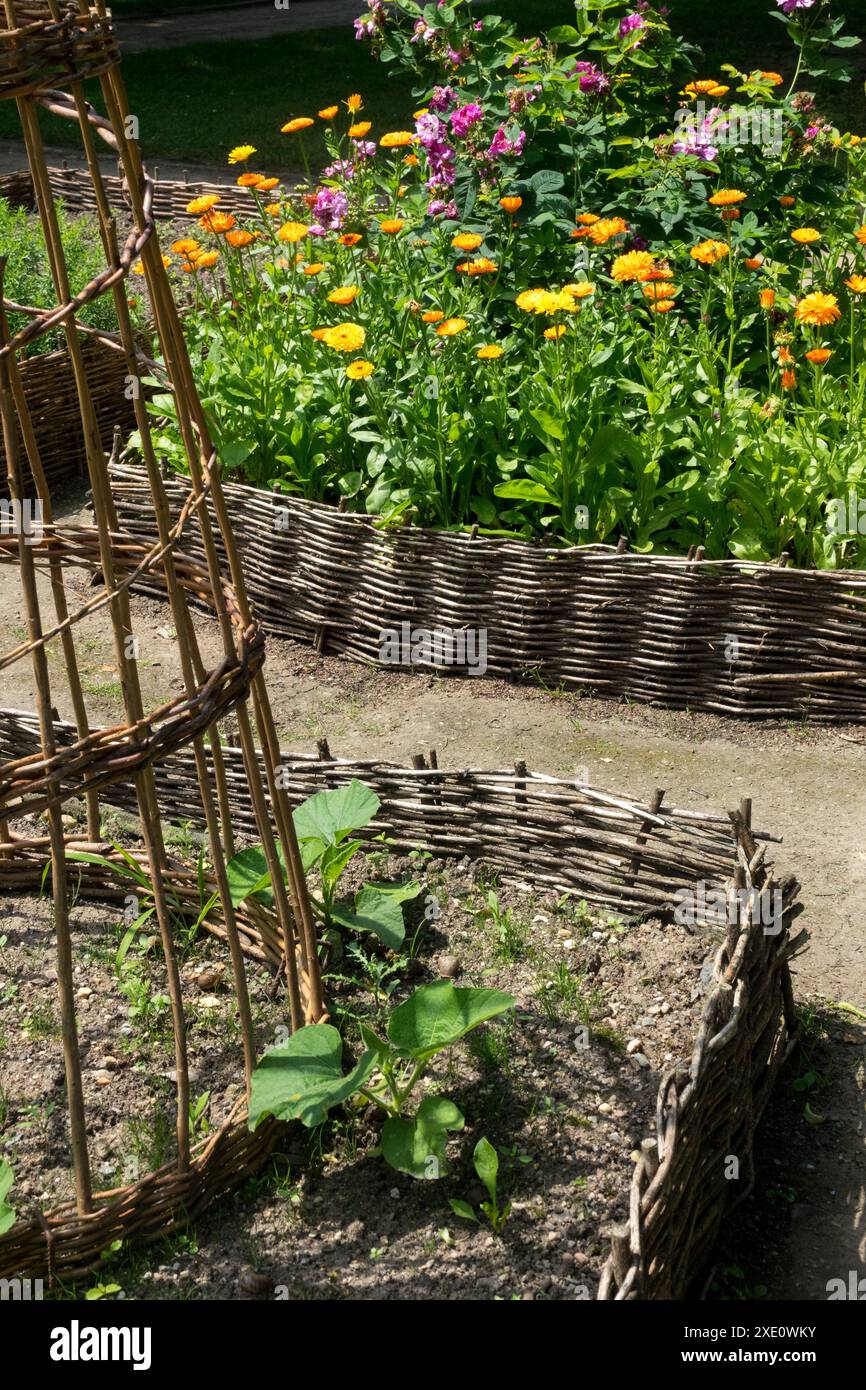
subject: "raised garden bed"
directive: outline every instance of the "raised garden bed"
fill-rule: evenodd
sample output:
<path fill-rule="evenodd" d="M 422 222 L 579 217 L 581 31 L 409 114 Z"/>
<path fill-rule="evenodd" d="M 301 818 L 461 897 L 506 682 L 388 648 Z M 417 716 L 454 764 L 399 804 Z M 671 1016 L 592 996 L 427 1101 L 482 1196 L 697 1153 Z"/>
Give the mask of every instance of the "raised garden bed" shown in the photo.
<path fill-rule="evenodd" d="M 87 464 L 80 410 L 72 365 L 66 348 L 24 359 L 19 366 L 43 469 L 49 486 L 87 475 Z M 123 353 L 96 338 L 87 338 L 82 345 L 88 383 L 98 423 L 101 444 L 106 453 L 111 449 L 115 428 L 127 432 L 135 426 L 134 404 L 125 391 L 128 368 Z M 0 440 L 0 494 L 7 495 L 5 448 Z M 19 449 L 26 487 L 33 485 L 23 444 Z"/>
<path fill-rule="evenodd" d="M 744 807 L 731 817 L 667 813 L 526 771 L 483 773 L 284 757 L 281 764 L 293 800 L 360 777 L 383 801 L 367 857 L 384 880 L 410 871 L 425 889 L 416 908 L 434 896 L 442 909 L 394 975 L 404 992 L 424 976 L 458 969 L 468 983 L 509 989 L 519 1001 L 513 1023 L 489 1027 L 472 1050 L 454 1052 L 448 1086 L 463 1096 L 474 1143 L 487 1129 L 503 1155 L 503 1183 L 516 1202 L 503 1257 L 448 1211 L 446 1197 L 475 1199 L 466 1154 L 442 1193 L 382 1169 L 381 1160 L 359 1157 L 375 1140 L 364 1115 L 328 1133 L 327 1177 L 305 1176 L 302 1210 L 322 1236 L 311 1268 L 306 1231 L 277 1224 L 283 1246 L 293 1252 L 285 1280 L 310 1296 L 332 1296 L 337 1246 L 348 1241 L 351 1288 L 376 1297 L 366 1245 L 385 1258 L 392 1292 L 424 1297 L 452 1284 L 461 1297 L 535 1290 L 548 1297 L 681 1298 L 701 1285 L 729 1205 L 749 1191 L 753 1132 L 789 1043 L 794 1023 L 788 969 L 797 885 L 779 885 L 783 906 L 777 929 L 766 935 L 750 889 L 774 889 Z M 54 1269 L 82 1272 L 117 1234 L 163 1235 L 188 1209 L 192 1217 L 263 1160 L 276 1141 L 298 1161 L 300 1129 L 247 1132 L 241 1110 L 203 1143 L 214 1181 L 192 1174 L 189 1193 L 179 1193 L 171 1165 L 121 1190 L 69 1247 L 58 1237 L 50 1252 Z M 213 1120 L 224 1120 L 238 1080 L 214 1052 L 214 1022 L 230 999 L 219 992 L 220 949 L 214 942 L 189 967 L 218 1002 L 203 1008 L 193 992 L 193 1063 L 213 1097 Z M 134 1063 L 117 1028 L 106 1038 L 90 1009 L 94 1104 L 126 1091 Z M 45 1227 L 33 1219 L 0 1240 L 0 1272 L 48 1269 Z M 702 914 L 700 893 L 689 930 L 670 919 L 675 902 L 691 890 L 725 883 L 741 904 L 721 928 Z M 81 906 L 75 926 L 98 981 L 117 930 L 115 912 Z M 185 821 L 190 755 L 180 752 L 160 765 L 161 793 L 173 786 L 177 819 Z M 332 1009 L 352 1018 L 363 994 L 331 947 Z M 15 863 L 0 860 L 0 885 L 17 893 L 40 879 L 40 857 L 28 850 Z M 6 711 L 0 724 L 0 752 L 22 755 L 34 734 L 32 720 Z M 277 1026 L 263 965 L 252 964 L 252 978 L 262 1044 Z M 249 815 L 237 749 L 225 750 L 236 824 L 246 827 Z M 27 1020 L 40 1017 L 39 979 L 28 979 L 15 1009 Z M 118 886 L 88 871 L 80 901 L 118 897 Z M 107 1166 L 123 1158 L 116 1117 L 103 1121 Z M 120 1017 L 108 975 L 98 991 L 111 1018 Z M 48 941 L 25 917 L 26 943 L 38 953 Z M 32 1038 L 14 1041 L 16 1066 L 35 1052 Z M 450 1231 L 441 1261 L 427 1248 L 444 1226 Z M 272 954 L 250 926 L 248 941 L 259 960 Z M 725 1164 L 731 1154 L 742 1164 L 739 1182 L 728 1181 Z M 127 798 L 117 782 L 104 797 L 120 807 Z M 433 1267 L 410 1277 L 407 1268 L 424 1257 Z M 222 1241 L 239 1243 L 241 1234 L 231 1220 Z M 491 917 L 486 895 L 494 883 L 498 912 Z M 541 1225 L 544 1255 L 532 1246 Z M 199 826 L 191 805 L 187 836 Z"/>
<path fill-rule="evenodd" d="M 414 527 L 383 529 L 375 518 L 227 482 L 225 491 L 242 550 L 250 595 L 267 630 L 370 664 L 392 665 L 393 634 L 469 634 L 486 642 L 486 675 L 568 688 L 589 694 L 744 717 L 804 718 L 826 723 L 866 721 L 866 572 L 802 570 L 787 566 L 632 554 L 604 545 L 559 548 Z M 149 541 L 156 534 L 144 472 L 121 462 L 112 467 L 112 487 L 123 527 Z M 415 664 L 471 676 L 465 665 L 422 658 Z M 173 507 L 185 496 L 182 482 L 169 477 L 165 486 Z"/>

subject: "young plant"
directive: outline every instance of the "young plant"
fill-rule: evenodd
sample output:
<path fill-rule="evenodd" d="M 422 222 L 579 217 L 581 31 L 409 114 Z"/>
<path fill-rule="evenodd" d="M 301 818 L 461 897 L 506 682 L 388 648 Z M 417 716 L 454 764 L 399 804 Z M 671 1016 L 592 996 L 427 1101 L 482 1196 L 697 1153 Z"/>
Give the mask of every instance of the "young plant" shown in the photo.
<path fill-rule="evenodd" d="M 15 1224 L 16 1212 L 8 1201 L 8 1196 L 14 1180 L 14 1173 L 12 1167 L 4 1160 L 0 1160 L 0 1235 L 4 1234 Z"/>
<path fill-rule="evenodd" d="M 353 780 L 348 786 L 319 793 L 308 799 L 295 809 L 293 817 L 305 874 L 317 867 L 320 876 L 321 896 L 312 895 L 313 907 L 327 929 L 336 926 L 360 932 L 370 931 L 389 949 L 398 950 L 406 937 L 401 903 L 416 897 L 421 891 L 420 884 L 367 884 L 355 894 L 353 908 L 337 902 L 337 891 L 342 874 L 364 843 L 352 833 L 368 826 L 379 811 L 380 801 L 374 792 L 358 780 Z M 273 886 L 263 849 L 258 844 L 240 852 L 228 862 L 228 876 L 232 902 L 236 906 L 251 896 L 267 906 L 273 906 Z"/>
<path fill-rule="evenodd" d="M 479 1025 L 512 1009 L 514 997 L 496 990 L 455 987 L 449 980 L 443 980 L 421 987 L 391 1013 L 385 1040 L 364 1024 L 359 1025 L 365 1051 L 347 1076 L 342 1073 L 342 1040 L 338 1031 L 327 1023 L 302 1027 L 285 1043 L 266 1052 L 253 1074 L 248 1123 L 253 1130 L 268 1116 L 285 1121 L 299 1119 L 308 1129 L 322 1123 L 329 1110 L 357 1094 L 380 1108 L 388 1115 L 381 1132 L 381 1152 L 391 1167 L 420 1179 L 438 1178 L 446 1169 L 445 1152 L 449 1132 L 462 1130 L 465 1119 L 453 1102 L 444 1096 L 426 1095 L 412 1115 L 407 1114 L 417 1087 L 436 1054 L 458 1042 Z"/>
<path fill-rule="evenodd" d="M 497 1184 L 499 1165 L 499 1158 L 496 1150 L 486 1137 L 482 1137 L 476 1145 L 473 1156 L 475 1171 L 487 1190 L 489 1200 L 480 1205 L 480 1210 L 487 1219 L 495 1235 L 501 1235 L 507 1223 L 512 1204 L 507 1203 L 500 1207 L 497 1198 Z M 456 1216 L 478 1223 L 478 1219 L 472 1206 L 464 1200 L 451 1198 L 449 1203 Z"/>
<path fill-rule="evenodd" d="M 491 888 L 486 895 L 486 905 L 475 913 L 479 920 L 490 920 L 496 940 L 496 951 L 500 958 L 507 962 L 516 962 L 526 951 L 526 934 L 524 926 L 516 919 L 511 908 L 503 908 L 495 891 Z"/>

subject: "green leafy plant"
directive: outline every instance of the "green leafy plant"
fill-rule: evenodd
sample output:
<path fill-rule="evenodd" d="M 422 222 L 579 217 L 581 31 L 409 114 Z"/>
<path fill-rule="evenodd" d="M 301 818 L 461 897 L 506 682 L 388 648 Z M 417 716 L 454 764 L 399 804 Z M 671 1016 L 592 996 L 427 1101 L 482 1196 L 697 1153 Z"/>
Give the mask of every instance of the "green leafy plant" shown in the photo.
<path fill-rule="evenodd" d="M 338 903 L 337 894 L 341 876 L 364 842 L 352 836 L 355 831 L 366 828 L 379 812 L 380 801 L 373 791 L 355 778 L 347 786 L 313 795 L 294 810 L 293 817 L 305 873 L 318 869 L 321 888 L 320 895 L 312 894 L 313 907 L 327 929 L 336 926 L 359 932 L 370 932 L 392 951 L 400 948 L 405 938 L 402 904 L 418 896 L 421 890 L 419 883 L 398 884 L 370 883 L 356 893 L 351 907 Z M 273 886 L 263 847 L 253 846 L 238 853 L 229 862 L 227 872 L 232 901 L 235 906 L 251 896 L 269 907 L 273 902 Z"/>
<path fill-rule="evenodd" d="M 526 953 L 526 926 L 518 920 L 510 907 L 503 908 L 495 891 L 491 889 L 486 894 L 485 905 L 476 912 L 476 918 L 490 922 L 495 937 L 496 951 L 501 959 L 508 962 L 516 962 Z"/>
<path fill-rule="evenodd" d="M 10 1229 L 16 1221 L 16 1212 L 8 1201 L 8 1196 L 14 1181 L 14 1171 L 7 1161 L 0 1159 L 0 1236 Z"/>
<path fill-rule="evenodd" d="M 426 1095 L 411 1115 L 407 1113 L 418 1085 L 436 1054 L 454 1045 L 481 1024 L 512 1009 L 515 999 L 499 990 L 459 988 L 445 979 L 418 989 L 391 1013 L 385 1040 L 364 1024 L 359 1025 L 365 1052 L 347 1075 L 342 1070 L 343 1043 L 338 1030 L 327 1024 L 310 1025 L 297 1031 L 283 1044 L 266 1053 L 253 1074 L 249 1112 L 250 1127 L 254 1129 L 268 1116 L 286 1120 L 299 1119 L 308 1129 L 322 1123 L 329 1110 L 356 1095 L 381 1108 L 387 1116 L 381 1135 L 381 1152 L 391 1166 L 422 1180 L 439 1177 L 446 1169 L 445 1150 L 449 1134 L 463 1129 L 464 1117 L 447 1097 Z"/>
<path fill-rule="evenodd" d="M 501 1235 L 507 1223 L 511 1209 L 511 1204 L 507 1203 L 500 1207 L 497 1198 L 497 1190 L 499 1167 L 499 1157 L 496 1150 L 486 1137 L 482 1137 L 476 1145 L 473 1155 L 473 1161 L 476 1173 L 488 1192 L 488 1201 L 481 1203 L 480 1210 L 487 1219 L 495 1235 Z M 472 1206 L 464 1200 L 453 1198 L 449 1200 L 452 1209 L 457 1216 L 477 1223 L 478 1219 Z"/>

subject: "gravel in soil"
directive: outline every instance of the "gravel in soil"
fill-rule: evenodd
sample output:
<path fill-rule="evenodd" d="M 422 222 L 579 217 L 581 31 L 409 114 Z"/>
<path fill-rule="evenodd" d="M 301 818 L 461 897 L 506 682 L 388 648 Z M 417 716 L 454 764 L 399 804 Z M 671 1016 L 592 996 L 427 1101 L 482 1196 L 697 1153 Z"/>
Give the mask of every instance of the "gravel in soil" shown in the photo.
<path fill-rule="evenodd" d="M 595 1297 L 610 1224 L 625 1219 L 636 1150 L 653 1128 L 658 1079 L 674 1059 L 688 1059 L 703 1007 L 716 941 L 678 927 L 594 914 L 584 905 L 498 885 L 484 866 L 391 855 L 386 848 L 355 858 L 340 887 L 350 891 L 366 880 L 418 879 L 423 893 L 406 907 L 407 949 L 395 958 L 371 939 L 334 938 L 327 947 L 329 999 L 350 1051 L 356 1051 L 361 1017 L 384 1031 L 388 1010 L 417 986 L 445 974 L 460 984 L 506 989 L 516 1000 L 515 1010 L 436 1058 L 421 1088 L 449 1095 L 466 1117 L 466 1128 L 449 1144 L 449 1173 L 437 1182 L 421 1182 L 394 1171 L 374 1152 L 381 1124 L 373 1107 L 344 1107 L 317 1130 L 289 1127 L 267 1169 L 185 1233 L 149 1250 L 123 1252 L 106 1263 L 106 1274 L 133 1298 L 578 1299 Z M 117 910 L 77 903 L 72 912 L 76 995 L 83 1051 L 89 1140 L 97 1185 L 108 1188 L 169 1159 L 175 1149 L 173 1052 L 158 945 L 139 938 L 118 972 L 115 956 L 125 928 Z M 71 1196 L 50 909 L 45 899 L 5 899 L 0 968 L 0 1041 L 3 1080 L 0 1151 L 16 1170 L 12 1201 L 21 1216 Z M 205 936 L 183 952 L 193 1098 L 202 1100 L 197 1133 L 220 1124 L 239 1097 L 242 1061 L 223 949 Z M 484 1134 L 500 1152 L 500 1200 L 512 1203 L 503 1236 L 454 1215 L 448 1199 L 463 1199 L 477 1210 L 486 1196 L 472 1168 L 472 1149 Z M 264 966 L 249 964 L 258 1051 L 278 1040 L 286 1022 L 284 999 Z"/>

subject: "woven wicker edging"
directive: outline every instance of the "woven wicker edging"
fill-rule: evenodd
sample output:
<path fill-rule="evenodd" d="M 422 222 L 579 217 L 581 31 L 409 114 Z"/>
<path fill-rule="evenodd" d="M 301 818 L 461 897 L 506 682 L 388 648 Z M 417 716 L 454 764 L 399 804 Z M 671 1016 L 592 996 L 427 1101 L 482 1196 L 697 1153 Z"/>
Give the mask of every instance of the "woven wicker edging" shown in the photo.
<path fill-rule="evenodd" d="M 86 476 L 86 451 L 79 404 L 71 361 L 65 347 L 56 351 L 23 359 L 20 364 L 21 377 L 47 482 L 52 487 L 71 478 Z M 125 391 L 128 368 L 123 354 L 94 336 L 83 343 L 84 362 L 103 449 L 107 452 L 111 447 L 114 430 L 119 427 L 127 434 L 135 425 L 134 404 Z M 0 438 L 0 496 L 8 495 L 5 447 Z M 34 486 L 19 432 L 19 450 L 26 489 Z"/>
<path fill-rule="evenodd" d="M 753 1180 L 752 1146 L 756 1127 L 793 1038 L 795 1021 L 788 962 L 799 941 L 790 939 L 790 924 L 799 911 L 797 882 L 775 883 L 763 861 L 769 836 L 751 832 L 747 805 L 726 817 L 660 810 L 664 798 L 658 792 L 649 807 L 524 769 L 459 771 L 332 759 L 325 745 L 317 758 L 283 754 L 279 767 L 292 801 L 359 776 L 377 791 L 383 806 L 369 833 L 386 833 L 399 848 L 423 847 L 442 857 L 467 856 L 497 865 L 505 878 L 576 894 L 595 903 L 666 917 L 679 892 L 700 883 L 726 886 L 732 909 L 725 940 L 717 952 L 703 1020 L 689 1066 L 679 1062 L 662 1080 L 658 1094 L 656 1135 L 644 1140 L 632 1185 L 629 1222 L 611 1232 L 611 1249 L 599 1292 L 599 1299 L 683 1298 L 705 1279 L 718 1233 L 732 1205 L 746 1196 Z M 194 1203 L 165 1169 L 136 1186 L 145 1190 L 115 1194 L 92 1218 L 90 1250 L 124 1232 L 146 1237 L 180 1223 L 233 1184 L 229 1166 L 214 1188 L 192 1176 Z M 183 750 L 171 754 L 155 771 L 179 818 L 201 822 L 193 804 L 191 755 Z M 0 757 L 24 755 L 37 737 L 34 716 L 0 710 Z M 233 816 L 244 831 L 254 830 L 239 749 L 224 747 Z M 26 863 L 0 860 L 0 889 L 37 883 L 45 856 L 29 850 Z M 766 935 L 753 895 L 777 891 L 783 896 L 781 918 Z M 243 921 L 245 947 L 277 963 L 282 955 L 279 940 L 256 940 L 257 922 Z M 45 1229 L 37 1222 L 19 1237 L 46 1270 Z M 87 894 L 116 898 L 118 886 L 88 873 Z M 115 781 L 103 798 L 134 811 L 134 796 Z M 731 1182 L 724 1171 L 731 1156 L 741 1163 L 740 1181 Z M 58 745 L 74 738 L 71 726 L 56 724 Z M 245 1173 L 266 1154 L 244 1150 Z M 77 1258 L 83 1246 L 72 1244 L 70 1258 Z"/>
<path fill-rule="evenodd" d="M 866 722 L 866 571 L 809 571 L 774 565 L 628 554 L 600 544 L 564 549 L 421 528 L 382 529 L 373 518 L 236 484 L 224 488 L 241 549 L 249 591 L 267 630 L 371 665 L 390 666 L 382 645 L 387 635 L 485 633 L 487 676 L 564 686 L 584 693 L 728 715 L 810 719 L 822 722 Z M 145 476 L 138 467 L 118 462 L 111 467 L 112 488 L 124 529 L 149 539 L 154 529 Z M 430 657 L 415 658 L 415 666 L 466 675 L 466 668 Z M 168 477 L 165 484 L 172 507 L 186 496 L 182 482 Z M 404 648 L 404 670 L 412 657 Z"/>
<path fill-rule="evenodd" d="M 153 172 L 154 182 L 153 216 L 159 220 L 186 219 L 188 202 L 205 194 L 219 196 L 221 210 L 238 214 L 249 214 L 255 207 L 249 190 L 230 184 L 197 181 L 160 179 L 156 167 Z M 87 172 L 79 168 L 49 167 L 48 176 L 53 198 L 62 200 L 67 210 L 72 213 L 95 212 L 97 206 L 92 182 Z M 36 207 L 32 179 L 28 170 L 19 170 L 0 176 L 0 195 L 12 204 L 32 210 Z M 128 213 L 128 205 L 121 178 L 105 175 L 103 182 L 110 207 L 121 214 Z"/>

